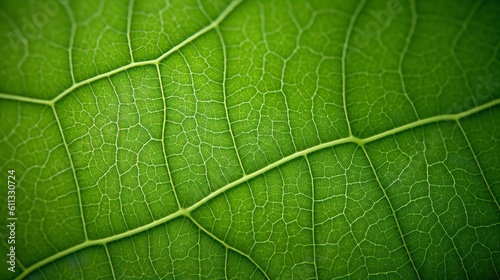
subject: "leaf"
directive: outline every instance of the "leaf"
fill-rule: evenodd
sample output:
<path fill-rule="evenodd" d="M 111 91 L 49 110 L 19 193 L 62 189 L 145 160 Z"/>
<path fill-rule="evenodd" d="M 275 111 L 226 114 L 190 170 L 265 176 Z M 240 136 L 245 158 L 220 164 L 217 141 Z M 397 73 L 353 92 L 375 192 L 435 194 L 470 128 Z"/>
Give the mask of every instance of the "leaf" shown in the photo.
<path fill-rule="evenodd" d="M 4 184 L 0 199 L 2 264 L 0 279 L 192 278 L 285 279 L 331 278 L 478 279 L 500 278 L 500 126 L 499 1 L 446 1 L 442 0 L 332 1 L 85 1 L 41 0 L 24 3 L 3 0 L 0 5 L 0 118 L 0 168 Z M 9 171 L 15 172 L 15 209 L 11 216 L 7 194 Z M 15 245 L 15 272 L 8 271 L 11 246 Z M 14 231 L 7 227 L 10 217 L 16 217 Z M 15 232 L 15 244 L 10 244 L 10 233 Z"/>

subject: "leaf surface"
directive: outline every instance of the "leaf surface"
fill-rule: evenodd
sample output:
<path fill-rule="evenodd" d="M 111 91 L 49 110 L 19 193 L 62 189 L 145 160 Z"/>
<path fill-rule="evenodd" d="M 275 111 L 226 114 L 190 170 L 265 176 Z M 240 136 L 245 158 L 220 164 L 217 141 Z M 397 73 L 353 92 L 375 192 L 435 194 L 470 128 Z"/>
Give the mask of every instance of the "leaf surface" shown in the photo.
<path fill-rule="evenodd" d="M 20 5 L 14 1 L 0 2 L 0 103 L 0 169 L 7 185 L 8 170 L 16 172 L 16 272 L 7 271 L 9 228 L 2 227 L 0 247 L 4 259 L 0 279 L 65 279 L 180 278 L 292 279 L 377 278 L 429 279 L 500 278 L 500 126 L 499 1 L 421 1 L 407 0 L 371 1 L 132 1 L 73 1 L 39 0 Z M 9 213 L 6 187 L 0 197 L 0 215 L 6 224 Z"/>

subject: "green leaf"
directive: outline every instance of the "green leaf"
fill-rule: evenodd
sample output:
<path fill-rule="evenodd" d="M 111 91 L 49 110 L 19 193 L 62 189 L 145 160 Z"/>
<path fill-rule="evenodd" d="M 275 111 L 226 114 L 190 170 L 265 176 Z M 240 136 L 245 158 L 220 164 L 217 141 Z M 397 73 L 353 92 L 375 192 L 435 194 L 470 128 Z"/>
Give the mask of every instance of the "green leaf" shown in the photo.
<path fill-rule="evenodd" d="M 0 2 L 0 169 L 3 187 L 0 191 L 1 279 L 194 278 L 280 279 L 387 278 L 420 279 L 500 279 L 500 36 L 499 1 L 392 0 L 370 1 L 262 1 L 256 0 L 104 1 L 29 0 Z M 7 190 L 15 183 L 15 203 Z M 8 261 L 14 251 L 15 264 Z"/>

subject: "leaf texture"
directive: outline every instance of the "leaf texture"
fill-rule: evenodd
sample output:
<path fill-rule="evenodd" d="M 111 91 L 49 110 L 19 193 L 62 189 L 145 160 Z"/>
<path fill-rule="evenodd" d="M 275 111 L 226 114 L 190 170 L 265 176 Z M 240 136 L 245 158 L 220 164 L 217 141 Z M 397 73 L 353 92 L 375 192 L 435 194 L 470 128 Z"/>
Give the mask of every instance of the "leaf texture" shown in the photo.
<path fill-rule="evenodd" d="M 0 2 L 0 85 L 0 168 L 5 187 L 0 196 L 1 219 L 8 225 L 7 171 L 16 171 L 16 272 L 8 271 L 9 229 L 2 225 L 0 248 L 3 257 L 0 279 L 200 279 L 297 279 L 374 278 L 401 279 L 500 279 L 500 80 L 499 1 L 390 0 L 378 1 L 193 0 L 177 1 L 95 1 L 37 0 L 20 4 L 14 0 Z"/>

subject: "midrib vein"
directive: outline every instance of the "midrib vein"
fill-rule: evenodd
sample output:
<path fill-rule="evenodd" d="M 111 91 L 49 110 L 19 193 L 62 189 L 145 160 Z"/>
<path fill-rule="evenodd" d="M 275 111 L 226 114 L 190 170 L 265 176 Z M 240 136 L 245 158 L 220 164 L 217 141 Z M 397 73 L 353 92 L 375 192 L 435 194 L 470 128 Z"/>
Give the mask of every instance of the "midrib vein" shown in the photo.
<path fill-rule="evenodd" d="M 423 126 L 427 124 L 445 121 L 456 121 L 460 119 L 482 111 L 500 104 L 500 98 L 460 113 L 435 116 L 413 122 L 363 139 L 352 136 L 335 140 L 317 145 L 290 155 L 241 178 L 211 193 L 188 208 L 181 209 L 163 218 L 137 228 L 112 236 L 96 240 L 89 240 L 48 257 L 32 265 L 15 279 L 21 279 L 33 271 L 47 264 L 65 256 L 91 246 L 102 245 L 141 233 L 179 217 L 184 216 L 189 217 L 190 213 L 219 195 L 266 172 L 297 158 L 321 150 L 343 144 L 350 143 L 355 143 L 361 146 L 379 139 L 415 128 Z"/>

